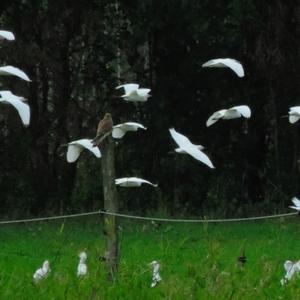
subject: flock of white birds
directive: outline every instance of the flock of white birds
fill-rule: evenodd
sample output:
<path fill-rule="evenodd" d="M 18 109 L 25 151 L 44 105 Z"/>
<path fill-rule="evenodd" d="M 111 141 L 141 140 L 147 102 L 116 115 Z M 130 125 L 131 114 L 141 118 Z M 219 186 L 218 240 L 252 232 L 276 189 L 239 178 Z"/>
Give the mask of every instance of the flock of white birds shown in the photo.
<path fill-rule="evenodd" d="M 211 168 L 215 168 L 208 156 L 203 152 L 204 148 L 202 145 L 195 145 L 184 135 L 172 128 L 168 130 L 178 146 L 175 150 L 176 153 L 187 154 Z M 25 98 L 20 96 L 15 95 L 9 90 L 0 91 L 0 103 L 12 105 L 17 111 L 24 126 L 28 126 L 30 122 L 30 108 Z M 240 105 L 226 109 L 222 109 L 213 113 L 207 120 L 206 124 L 207 128 L 221 119 L 228 120 L 243 117 L 247 119 L 251 118 L 251 109 L 246 105 Z M 99 148 L 93 146 L 92 139 L 80 139 L 69 143 L 66 156 L 69 163 L 76 162 L 82 151 L 86 149 L 93 153 L 97 158 L 101 158 L 101 153 Z M 116 89 L 124 89 L 124 94 L 120 97 L 128 102 L 146 102 L 150 96 L 150 88 L 140 88 L 138 83 L 130 83 L 117 86 Z M 204 63 L 201 67 L 218 68 L 229 68 L 239 77 L 244 77 L 244 69 L 241 63 L 235 59 L 227 58 L 219 58 L 210 60 Z M 112 137 L 116 139 L 120 139 L 124 137 L 127 132 L 148 129 L 141 124 L 134 122 L 127 122 L 113 126 Z M 135 177 L 128 177 L 115 179 L 115 184 L 122 187 L 139 187 L 143 184 L 147 184 L 157 188 L 158 185 L 144 179 Z M 31 81 L 25 72 L 14 66 L 2 66 L 0 69 L 0 76 L 14 76 L 29 82 Z M 286 261 L 284 267 L 287 273 L 281 281 L 282 284 L 286 283 L 295 273 L 300 272 L 300 261 L 296 262 Z M 41 267 L 34 273 L 33 278 L 36 283 L 46 277 L 50 271 L 49 261 L 47 259 Z M 77 276 L 83 276 L 87 274 L 87 267 L 86 262 L 87 256 L 84 251 L 79 254 L 80 259 L 77 271 Z M 156 260 L 151 263 L 153 269 L 153 278 L 151 287 L 154 287 L 161 279 L 159 272 L 160 265 Z M 289 122 L 293 124 L 300 119 L 300 106 L 290 107 L 289 113 Z M 4 30 L 0 30 L 0 42 L 5 40 L 10 41 L 14 41 L 15 37 L 12 32 Z M 300 200 L 294 197 L 292 201 L 294 205 L 289 207 L 300 212 Z"/>

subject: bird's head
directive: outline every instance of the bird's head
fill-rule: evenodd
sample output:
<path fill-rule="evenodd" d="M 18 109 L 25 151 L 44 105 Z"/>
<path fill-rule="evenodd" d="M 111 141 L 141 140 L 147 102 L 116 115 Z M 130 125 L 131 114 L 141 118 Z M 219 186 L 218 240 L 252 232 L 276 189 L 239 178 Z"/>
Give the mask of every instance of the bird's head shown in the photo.
<path fill-rule="evenodd" d="M 86 252 L 82 251 L 82 253 L 81 251 L 79 255 L 80 259 L 86 260 L 87 259 L 87 255 Z"/>
<path fill-rule="evenodd" d="M 111 114 L 109 113 L 105 113 L 105 114 L 104 118 L 107 119 L 111 118 Z"/>

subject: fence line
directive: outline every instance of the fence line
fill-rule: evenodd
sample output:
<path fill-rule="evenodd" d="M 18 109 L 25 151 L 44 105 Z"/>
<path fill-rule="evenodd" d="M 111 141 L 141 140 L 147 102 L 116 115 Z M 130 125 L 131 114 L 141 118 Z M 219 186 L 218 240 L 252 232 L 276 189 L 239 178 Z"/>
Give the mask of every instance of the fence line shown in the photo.
<path fill-rule="evenodd" d="M 297 212 L 293 213 L 289 213 L 273 215 L 260 216 L 256 217 L 239 218 L 223 219 L 174 219 L 162 218 L 150 217 L 146 217 L 131 215 L 127 214 L 115 213 L 99 210 L 99 213 L 108 215 L 112 215 L 120 217 L 133 219 L 146 220 L 164 222 L 172 222 L 193 223 L 211 223 L 232 222 L 248 221 L 253 220 L 260 220 L 276 218 L 293 216 L 298 214 Z"/>
<path fill-rule="evenodd" d="M 0 225 L 19 223 L 35 222 L 42 221 L 60 219 L 80 217 L 84 216 L 101 214 L 108 215 L 112 215 L 125 218 L 132 219 L 146 220 L 150 221 L 169 222 L 195 223 L 214 223 L 237 222 L 244 221 L 259 220 L 270 219 L 275 218 L 288 217 L 299 214 L 297 212 L 291 213 L 279 214 L 254 217 L 241 218 L 219 219 L 170 219 L 166 218 L 146 217 L 126 214 L 109 212 L 108 211 L 98 210 L 98 211 L 82 213 L 66 215 L 55 216 L 49 217 L 34 218 L 30 219 L 25 219 L 6 221 L 0 221 Z"/>
<path fill-rule="evenodd" d="M 0 225 L 7 224 L 19 223 L 32 222 L 42 221 L 58 219 L 72 218 L 85 216 L 90 215 L 95 215 L 100 213 L 100 211 L 96 211 L 94 212 L 80 213 L 76 214 L 64 215 L 48 217 L 35 218 L 29 219 L 14 220 L 8 221 L 0 221 Z"/>

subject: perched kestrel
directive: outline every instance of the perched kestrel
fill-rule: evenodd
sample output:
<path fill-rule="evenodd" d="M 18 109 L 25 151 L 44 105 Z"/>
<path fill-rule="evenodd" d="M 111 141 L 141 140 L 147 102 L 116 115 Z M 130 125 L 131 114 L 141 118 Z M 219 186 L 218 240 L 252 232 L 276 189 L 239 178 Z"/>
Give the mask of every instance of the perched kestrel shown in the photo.
<path fill-rule="evenodd" d="M 101 142 L 104 135 L 112 131 L 113 129 L 113 121 L 110 113 L 106 113 L 103 119 L 99 122 L 96 136 L 92 141 L 93 146 L 99 146 L 99 145 Z"/>

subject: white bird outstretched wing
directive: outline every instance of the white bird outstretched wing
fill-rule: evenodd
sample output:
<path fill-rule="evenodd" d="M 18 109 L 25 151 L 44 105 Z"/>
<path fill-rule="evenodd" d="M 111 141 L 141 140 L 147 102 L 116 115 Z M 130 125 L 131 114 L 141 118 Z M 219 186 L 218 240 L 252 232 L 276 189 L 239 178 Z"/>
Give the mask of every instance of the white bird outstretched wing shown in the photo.
<path fill-rule="evenodd" d="M 228 58 L 222 58 L 218 59 L 213 59 L 208 61 L 201 66 L 204 67 L 228 67 L 232 70 L 240 77 L 244 77 L 244 70 L 242 64 L 238 61 L 234 59 Z"/>
<path fill-rule="evenodd" d="M 249 106 L 245 105 L 240 105 L 242 106 L 236 106 L 229 109 L 234 109 L 240 113 L 244 118 L 250 118 L 251 116 L 251 108 L 250 110 Z"/>
<path fill-rule="evenodd" d="M 139 88 L 139 84 L 131 83 L 129 84 L 124 84 L 116 87 L 116 89 L 124 88 L 125 94 L 127 95 L 134 91 L 135 91 Z"/>
<path fill-rule="evenodd" d="M 0 40 L 4 40 L 5 39 L 9 41 L 11 41 L 15 40 L 15 37 L 13 33 L 9 31 L 4 30 L 0 30 Z"/>
<path fill-rule="evenodd" d="M 0 67 L 0 75 L 6 75 L 4 76 L 12 75 L 20 78 L 26 81 L 31 81 L 27 75 L 23 71 L 18 68 L 11 66 L 2 66 L 4 67 Z"/>
<path fill-rule="evenodd" d="M 125 123 L 119 124 L 114 126 L 113 129 L 112 136 L 115 138 L 122 138 L 128 130 L 129 131 L 136 131 L 139 129 L 144 129 L 144 130 L 148 129 L 141 124 L 134 122 L 127 122 Z"/>
<path fill-rule="evenodd" d="M 214 167 L 212 163 L 206 154 L 199 150 L 197 146 L 191 143 L 189 139 L 183 135 L 179 133 L 173 128 L 169 129 L 170 132 L 172 137 L 181 149 L 185 151 L 185 152 L 189 154 L 196 159 L 202 162 L 211 168 L 215 168 Z"/>
<path fill-rule="evenodd" d="M 115 184 L 127 187 L 134 187 L 141 186 L 142 183 L 145 183 L 153 186 L 156 187 L 159 185 L 155 184 L 154 184 L 149 181 L 140 178 L 134 177 L 129 177 L 127 178 L 121 178 L 115 179 Z"/>
<path fill-rule="evenodd" d="M 290 111 L 288 112 L 289 116 L 289 122 L 293 124 L 293 123 L 297 122 L 300 118 L 300 106 L 296 106 L 294 107 L 290 107 Z"/>
<path fill-rule="evenodd" d="M 205 153 L 195 147 L 187 147 L 183 149 L 193 157 L 198 160 L 205 164 L 209 167 L 211 168 L 215 168 L 212 163 L 211 161 Z"/>
<path fill-rule="evenodd" d="M 299 208 L 300 210 L 300 200 L 298 198 L 294 197 L 291 199 L 291 200 L 295 206 Z"/>
<path fill-rule="evenodd" d="M 86 149 L 93 153 L 97 158 L 100 158 L 101 157 L 101 153 L 98 147 L 93 147 L 92 140 L 90 139 L 82 139 L 75 141 L 71 142 L 68 144 L 67 157 L 67 161 L 70 163 L 75 162 L 78 158 L 83 150 Z"/>
<path fill-rule="evenodd" d="M 2 101 L 11 104 L 17 110 L 20 117 L 22 121 L 25 126 L 28 126 L 30 121 L 30 108 L 28 104 L 23 102 L 22 100 L 25 98 L 21 97 L 20 97 L 13 94 L 9 91 L 0 91 L 0 102 Z"/>
<path fill-rule="evenodd" d="M 179 147 L 180 148 L 185 149 L 183 148 L 189 145 L 193 145 L 187 137 L 179 133 L 173 128 L 169 129 L 169 130 L 172 137 Z"/>
<path fill-rule="evenodd" d="M 223 109 L 213 113 L 208 119 L 206 123 L 207 128 L 208 127 L 212 125 L 218 121 L 219 119 L 223 118 L 227 110 L 225 109 Z"/>

